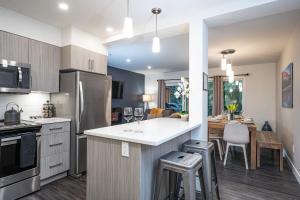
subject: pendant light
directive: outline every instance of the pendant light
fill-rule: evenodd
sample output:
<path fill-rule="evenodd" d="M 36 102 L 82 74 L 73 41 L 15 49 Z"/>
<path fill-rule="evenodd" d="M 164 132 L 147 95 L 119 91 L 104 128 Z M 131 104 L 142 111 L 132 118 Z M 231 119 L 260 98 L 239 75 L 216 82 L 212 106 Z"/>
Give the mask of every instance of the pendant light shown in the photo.
<path fill-rule="evenodd" d="M 226 67 L 226 76 L 230 76 L 230 75 L 232 71 L 232 64 L 230 63 L 228 63 Z"/>
<path fill-rule="evenodd" d="M 127 5 L 126 16 L 124 20 L 123 31 L 124 36 L 127 38 L 131 38 L 133 35 L 133 21 L 129 14 L 129 0 L 127 0 Z"/>
<path fill-rule="evenodd" d="M 230 58 L 230 62 L 228 62 L 228 58 L 227 60 L 225 56 L 234 54 L 235 52 L 235 50 L 233 49 L 227 49 L 222 51 L 221 52 L 222 56 L 221 61 L 221 67 L 222 71 L 226 71 L 226 75 L 229 76 L 229 75 L 232 70 L 232 63 Z"/>
<path fill-rule="evenodd" d="M 229 73 L 229 78 L 228 82 L 231 83 L 235 82 L 234 81 L 234 71 L 231 70 L 230 75 Z"/>
<path fill-rule="evenodd" d="M 221 60 L 221 67 L 222 71 L 225 71 L 227 68 L 227 61 L 224 55 L 224 53 Z"/>
<path fill-rule="evenodd" d="M 159 8 L 154 8 L 150 11 L 154 14 L 155 14 L 156 18 L 156 33 L 154 39 L 153 37 L 152 46 L 152 52 L 155 53 L 159 53 L 160 51 L 160 38 L 158 37 L 157 28 L 157 18 L 158 14 L 159 14 L 163 11 Z"/>

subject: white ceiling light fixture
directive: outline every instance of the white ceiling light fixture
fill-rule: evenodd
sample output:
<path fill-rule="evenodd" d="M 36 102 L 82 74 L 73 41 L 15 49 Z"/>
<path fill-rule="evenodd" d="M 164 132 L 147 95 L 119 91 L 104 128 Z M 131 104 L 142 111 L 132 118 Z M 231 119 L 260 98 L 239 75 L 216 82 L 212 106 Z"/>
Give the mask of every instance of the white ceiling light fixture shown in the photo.
<path fill-rule="evenodd" d="M 229 73 L 232 69 L 232 64 L 230 59 L 230 63 L 228 59 L 226 59 L 226 55 L 231 55 L 236 52 L 235 51 L 234 49 L 227 49 L 222 51 L 221 52 L 222 56 L 221 61 L 221 67 L 222 71 L 226 71 L 226 75 L 229 76 Z M 229 66 L 229 70 L 228 68 Z"/>
<path fill-rule="evenodd" d="M 133 35 L 133 21 L 129 14 L 129 0 L 127 0 L 127 6 L 126 10 L 127 8 L 126 13 L 127 13 L 125 18 L 124 21 L 123 29 L 123 33 L 126 38 L 131 38 Z"/>
<path fill-rule="evenodd" d="M 147 69 L 151 70 L 149 69 L 152 69 L 152 66 L 148 65 L 147 68 Z"/>
<path fill-rule="evenodd" d="M 221 67 L 222 71 L 225 71 L 227 67 L 227 61 L 225 57 L 224 58 L 224 53 L 221 60 Z"/>
<path fill-rule="evenodd" d="M 228 81 L 230 82 L 228 83 L 233 83 L 234 81 L 234 71 L 231 71 L 229 77 Z"/>
<path fill-rule="evenodd" d="M 230 63 L 228 63 L 226 67 L 226 76 L 228 76 L 229 77 L 232 71 L 232 64 Z"/>
<path fill-rule="evenodd" d="M 159 8 L 154 8 L 150 11 L 154 14 L 155 14 L 156 18 L 156 33 L 154 39 L 153 37 L 152 46 L 152 52 L 155 53 L 159 53 L 160 51 L 160 38 L 158 37 L 157 28 L 157 16 L 163 11 Z"/>
<path fill-rule="evenodd" d="M 128 57 L 126 60 L 127 63 L 130 63 L 131 61 L 130 57 L 129 59 Z"/>
<path fill-rule="evenodd" d="M 65 11 L 69 10 L 69 5 L 67 3 L 63 2 L 62 2 L 58 4 L 59 9 L 63 11 Z"/>

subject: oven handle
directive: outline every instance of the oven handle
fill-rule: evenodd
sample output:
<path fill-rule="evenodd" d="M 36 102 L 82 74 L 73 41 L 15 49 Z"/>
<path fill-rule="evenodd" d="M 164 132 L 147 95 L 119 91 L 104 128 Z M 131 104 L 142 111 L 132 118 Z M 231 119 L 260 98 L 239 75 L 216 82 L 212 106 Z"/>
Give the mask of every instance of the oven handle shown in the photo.
<path fill-rule="evenodd" d="M 9 146 L 7 145 L 17 144 L 17 140 L 20 140 L 21 138 L 21 136 L 15 136 L 17 137 L 13 137 L 5 138 L 1 139 L 1 146 Z M 36 139 L 37 137 L 37 141 L 38 139 L 40 136 L 41 135 L 37 135 Z"/>
<path fill-rule="evenodd" d="M 18 143 L 17 142 L 17 140 L 21 139 L 21 136 L 17 136 L 15 137 L 5 138 L 1 139 L 1 146 L 6 146 L 10 145 Z"/>

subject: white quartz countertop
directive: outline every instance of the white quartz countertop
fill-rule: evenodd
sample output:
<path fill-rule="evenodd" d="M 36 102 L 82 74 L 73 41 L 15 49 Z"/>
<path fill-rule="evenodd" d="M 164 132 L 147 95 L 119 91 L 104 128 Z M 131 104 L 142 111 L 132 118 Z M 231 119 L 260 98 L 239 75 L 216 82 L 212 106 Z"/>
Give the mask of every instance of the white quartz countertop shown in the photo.
<path fill-rule="evenodd" d="M 60 118 L 56 117 L 52 118 L 41 118 L 35 119 L 25 118 L 21 120 L 28 121 L 41 124 L 47 124 L 58 123 L 65 122 L 69 122 L 72 120 L 69 118 Z"/>
<path fill-rule="evenodd" d="M 200 126 L 200 123 L 197 124 L 180 120 L 182 119 L 166 118 L 157 118 L 155 119 L 145 120 L 140 122 L 140 125 L 136 122 L 131 123 L 100 128 L 89 130 L 84 131 L 84 134 L 91 136 L 101 137 L 106 138 L 129 142 L 138 143 L 148 145 L 157 146 L 177 137 L 190 131 Z"/>

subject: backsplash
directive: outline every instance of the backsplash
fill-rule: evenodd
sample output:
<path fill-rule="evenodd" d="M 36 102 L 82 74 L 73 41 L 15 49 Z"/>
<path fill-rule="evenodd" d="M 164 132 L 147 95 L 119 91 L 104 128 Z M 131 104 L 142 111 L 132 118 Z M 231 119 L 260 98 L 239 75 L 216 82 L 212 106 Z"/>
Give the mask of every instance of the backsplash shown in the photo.
<path fill-rule="evenodd" d="M 42 115 L 42 107 L 45 102 L 50 99 L 50 95 L 46 93 L 42 93 L 34 92 L 33 93 L 21 95 L 19 94 L 0 94 L 0 119 L 4 119 L 4 111 L 5 113 L 7 103 L 12 102 L 16 103 L 17 104 L 22 108 L 24 112 L 21 113 L 21 118 L 28 118 L 29 116 L 36 115 Z"/>

